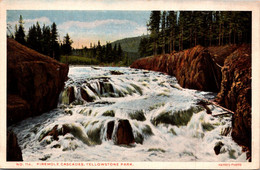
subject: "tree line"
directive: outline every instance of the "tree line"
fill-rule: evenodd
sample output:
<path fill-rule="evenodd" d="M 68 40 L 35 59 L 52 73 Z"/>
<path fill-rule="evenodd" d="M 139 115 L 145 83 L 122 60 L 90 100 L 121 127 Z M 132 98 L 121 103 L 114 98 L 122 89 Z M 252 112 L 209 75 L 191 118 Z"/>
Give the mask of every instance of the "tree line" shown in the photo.
<path fill-rule="evenodd" d="M 38 22 L 37 22 L 30 27 L 26 36 L 25 34 L 23 17 L 20 14 L 19 22 L 19 26 L 15 25 L 15 30 L 14 34 L 7 35 L 11 38 L 13 38 L 20 43 L 45 55 L 47 55 L 59 61 L 60 59 L 60 55 L 70 55 L 72 50 L 71 46 L 73 42 L 67 33 L 65 37 L 64 35 L 63 43 L 59 43 L 58 40 L 58 33 L 57 26 L 55 22 L 53 22 L 51 26 L 47 26 L 44 24 L 42 28 Z"/>
<path fill-rule="evenodd" d="M 85 47 L 81 49 L 74 49 L 72 52 L 72 54 L 80 56 L 85 57 L 96 59 L 101 63 L 113 63 L 111 62 L 117 63 L 123 60 L 123 51 L 120 44 L 119 45 L 115 44 L 114 46 L 109 42 L 106 43 L 106 45 L 101 45 L 100 41 L 98 41 L 98 44 L 93 46 L 92 45 L 91 43 L 90 48 Z"/>
<path fill-rule="evenodd" d="M 150 18 L 147 24 L 147 29 L 149 32 L 149 36 L 142 38 L 138 49 L 141 56 L 157 55 L 158 54 L 171 53 L 174 51 L 178 51 L 196 46 L 197 45 L 207 46 L 232 44 L 251 43 L 251 30 L 252 28 L 251 23 L 252 13 L 248 11 L 151 11 Z"/>

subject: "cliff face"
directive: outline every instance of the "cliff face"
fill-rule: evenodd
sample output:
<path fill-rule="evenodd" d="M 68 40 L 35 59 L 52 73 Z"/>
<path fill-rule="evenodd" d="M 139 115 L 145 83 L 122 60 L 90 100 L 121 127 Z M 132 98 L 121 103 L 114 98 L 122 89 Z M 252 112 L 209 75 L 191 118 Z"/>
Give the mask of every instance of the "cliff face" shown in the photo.
<path fill-rule="evenodd" d="M 137 60 L 129 67 L 134 68 L 145 69 L 149 70 L 160 71 L 176 77 L 180 85 L 185 88 L 197 89 L 198 90 L 218 92 L 220 90 L 221 74 L 221 70 L 219 66 L 213 61 L 210 54 L 207 49 L 201 46 L 196 46 L 196 47 L 176 53 L 172 55 L 164 55 L 153 57 L 148 57 Z"/>
<path fill-rule="evenodd" d="M 35 116 L 48 111 L 56 107 L 57 105 L 59 95 L 64 86 L 64 83 L 67 79 L 68 70 L 68 66 L 60 63 L 53 59 L 47 56 L 45 56 L 35 51 L 20 44 L 12 39 L 8 39 L 7 42 L 7 121 L 8 125 L 22 120 L 31 116 Z"/>
<path fill-rule="evenodd" d="M 226 59 L 222 68 L 222 76 L 221 89 L 217 97 L 217 102 L 223 106 L 235 112 L 235 114 L 233 117 L 233 122 L 232 136 L 235 141 L 239 144 L 248 147 L 247 149 L 251 150 L 251 78 L 251 49 L 249 45 L 243 45 L 240 47 L 230 55 Z"/>

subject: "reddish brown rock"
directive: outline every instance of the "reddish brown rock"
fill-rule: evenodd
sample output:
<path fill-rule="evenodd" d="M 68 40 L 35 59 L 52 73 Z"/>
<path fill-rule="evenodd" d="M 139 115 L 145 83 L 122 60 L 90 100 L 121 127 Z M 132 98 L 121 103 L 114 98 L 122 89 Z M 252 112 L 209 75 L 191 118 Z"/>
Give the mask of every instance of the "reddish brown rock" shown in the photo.
<path fill-rule="evenodd" d="M 16 135 L 11 131 L 8 131 L 7 134 L 7 161 L 23 161 L 22 156 L 22 154 L 20 146 L 18 144 Z"/>
<path fill-rule="evenodd" d="M 237 49 L 239 47 L 236 45 L 226 45 L 224 46 L 215 46 L 209 47 L 207 48 L 212 57 L 215 62 L 221 66 L 225 65 L 224 64 L 225 59 Z"/>
<path fill-rule="evenodd" d="M 218 92 L 220 88 L 221 76 L 221 70 L 219 66 L 213 61 L 211 56 L 207 49 L 201 46 L 196 46 L 196 47 L 176 53 L 174 53 L 171 55 L 165 54 L 167 55 L 163 55 L 152 57 L 148 57 L 137 60 L 131 65 L 131 68 L 135 68 L 151 70 L 163 72 L 176 77 L 180 85 L 185 88 L 197 89 L 198 90 Z"/>
<path fill-rule="evenodd" d="M 28 117 L 33 115 L 32 114 L 30 108 L 30 106 L 27 101 L 24 100 L 20 97 L 18 95 L 8 94 L 7 97 L 7 125 L 9 125 L 13 123 L 13 122 L 17 122 L 21 120 L 22 116 L 27 115 Z"/>
<path fill-rule="evenodd" d="M 43 136 L 41 140 L 47 136 L 52 136 L 54 140 L 59 140 L 58 135 L 59 137 L 59 132 L 57 128 L 58 128 L 58 125 L 55 125 L 52 130 L 47 133 Z"/>
<path fill-rule="evenodd" d="M 23 119 L 43 113 L 48 111 L 56 107 L 57 105 L 59 95 L 64 86 L 64 83 L 67 79 L 68 70 L 68 66 L 60 63 L 53 59 L 47 56 L 41 54 L 29 48 L 20 44 L 12 39 L 7 39 L 7 88 L 8 98 L 7 103 L 8 107 L 7 112 L 8 121 L 9 125 Z M 11 98 L 15 100 L 10 101 L 10 95 L 12 95 Z M 15 117 L 19 114 L 19 119 Z M 15 106 L 19 104 L 20 107 Z M 20 115 L 18 112 L 19 109 Z"/>
<path fill-rule="evenodd" d="M 71 133 L 71 129 L 68 125 L 64 124 L 61 129 L 58 129 L 58 125 L 56 125 L 48 132 L 42 136 L 39 140 L 40 141 L 41 141 L 47 136 L 52 136 L 53 139 L 57 141 L 58 139 L 59 141 L 59 137 L 57 137 L 61 135 L 63 136 L 67 134 L 67 133 Z"/>
<path fill-rule="evenodd" d="M 130 124 L 128 120 L 119 120 L 119 122 L 117 132 L 117 143 L 118 145 L 123 144 L 128 145 L 132 143 L 134 143 L 134 138 L 131 125 Z"/>
<path fill-rule="evenodd" d="M 81 96 L 85 101 L 89 102 L 93 102 L 95 99 L 95 98 L 89 95 L 86 90 L 81 87 L 80 89 L 81 95 Z"/>
<path fill-rule="evenodd" d="M 252 78 L 251 73 L 251 47 L 248 45 L 243 45 L 240 47 L 229 56 L 227 58 L 224 63 L 222 70 L 222 76 L 221 89 L 216 99 L 218 103 L 227 108 L 235 112 L 232 123 L 232 136 L 235 141 L 239 144 L 248 148 L 249 152 L 251 149 L 251 90 L 251 82 Z"/>

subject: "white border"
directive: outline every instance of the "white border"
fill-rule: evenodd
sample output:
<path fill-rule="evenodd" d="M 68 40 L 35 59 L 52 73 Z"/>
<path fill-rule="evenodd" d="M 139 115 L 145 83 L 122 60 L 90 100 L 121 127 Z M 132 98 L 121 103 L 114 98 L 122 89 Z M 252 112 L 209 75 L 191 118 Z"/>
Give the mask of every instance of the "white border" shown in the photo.
<path fill-rule="evenodd" d="M 92 0 L 87 1 L 81 0 L 69 0 L 65 1 L 59 0 L 49 0 L 45 2 L 37 0 L 5 0 L 7 1 L 0 0 L 0 79 L 1 77 L 0 86 L 0 147 L 0 168 L 61 168 L 66 169 L 70 168 L 85 169 L 107 168 L 114 169 L 132 169 L 136 168 L 149 169 L 188 169 L 186 168 L 201 169 L 259 169 L 259 128 L 260 130 L 259 121 L 260 106 L 259 104 L 260 90 L 259 92 L 260 87 L 259 83 L 260 73 L 259 67 L 260 63 L 259 42 L 260 38 L 259 33 L 260 30 L 259 25 L 260 15 L 259 17 L 260 5 L 259 1 L 217 1 L 219 2 L 200 0 L 202 1 L 191 1 L 151 0 L 144 1 L 140 0 L 128 0 L 123 1 L 103 0 L 96 1 Z M 253 33 L 252 40 L 252 87 L 252 97 L 253 95 L 252 104 L 253 104 L 252 111 L 252 162 L 241 162 L 241 166 L 235 166 L 230 162 L 225 162 L 227 166 L 219 166 L 224 162 L 131 162 L 134 166 L 119 166 L 111 166 L 107 167 L 95 166 L 45 166 L 37 166 L 35 162 L 30 162 L 31 165 L 25 165 L 25 161 L 22 166 L 18 166 L 16 162 L 6 162 L 6 83 L 6 10 L 40 10 L 45 10 L 201 10 L 199 11 L 208 10 L 223 10 L 252 11 L 252 29 Z M 96 164 L 99 162 L 92 162 Z"/>

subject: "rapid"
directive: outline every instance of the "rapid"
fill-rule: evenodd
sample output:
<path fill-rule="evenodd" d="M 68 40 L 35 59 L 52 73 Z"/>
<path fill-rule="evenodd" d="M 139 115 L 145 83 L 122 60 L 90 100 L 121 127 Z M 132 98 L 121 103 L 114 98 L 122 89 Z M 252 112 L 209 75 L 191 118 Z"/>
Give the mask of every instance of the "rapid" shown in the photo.
<path fill-rule="evenodd" d="M 242 148 L 233 141 L 231 135 L 232 114 L 225 114 L 226 111 L 214 105 L 206 105 L 213 112 L 209 115 L 205 108 L 198 104 L 202 99 L 211 100 L 215 98 L 215 93 L 180 88 L 176 78 L 159 72 L 141 70 L 124 67 L 94 67 L 70 66 L 68 78 L 63 91 L 60 95 L 58 107 L 51 111 L 36 117 L 29 118 L 9 127 L 17 134 L 19 144 L 21 148 L 24 161 L 48 161 L 52 162 L 63 161 L 69 162 L 86 161 L 132 161 L 141 162 L 145 161 L 188 162 L 217 162 L 246 161 L 246 153 L 242 152 Z"/>

